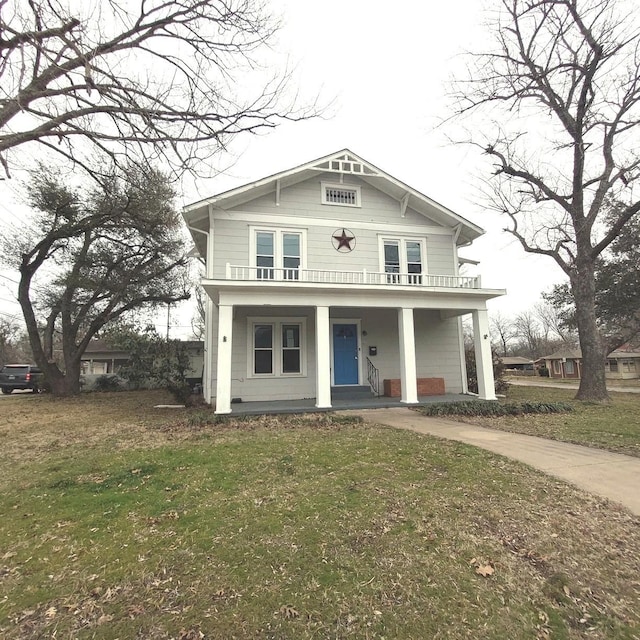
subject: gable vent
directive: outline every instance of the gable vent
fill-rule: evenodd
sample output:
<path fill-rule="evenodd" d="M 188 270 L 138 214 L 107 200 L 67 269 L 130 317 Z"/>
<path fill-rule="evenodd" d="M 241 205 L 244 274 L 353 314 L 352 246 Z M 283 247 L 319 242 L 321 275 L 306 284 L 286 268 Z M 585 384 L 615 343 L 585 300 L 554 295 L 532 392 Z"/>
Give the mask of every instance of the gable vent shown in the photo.
<path fill-rule="evenodd" d="M 322 184 L 322 203 L 344 206 L 359 207 L 360 205 L 360 187 L 347 187 L 339 185 Z"/>

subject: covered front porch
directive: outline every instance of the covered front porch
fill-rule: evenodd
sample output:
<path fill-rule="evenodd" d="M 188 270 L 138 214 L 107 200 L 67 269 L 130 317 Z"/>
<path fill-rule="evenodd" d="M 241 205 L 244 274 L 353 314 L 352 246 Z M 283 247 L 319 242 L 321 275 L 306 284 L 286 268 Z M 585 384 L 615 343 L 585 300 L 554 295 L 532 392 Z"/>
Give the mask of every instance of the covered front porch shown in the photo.
<path fill-rule="evenodd" d="M 315 398 L 311 398 L 296 400 L 284 400 L 231 403 L 231 416 L 266 415 L 310 413 L 335 411 L 402 407 L 408 406 L 398 398 L 371 395 L 367 397 L 362 394 L 332 393 L 332 406 L 327 408 L 317 408 Z M 470 394 L 446 394 L 435 396 L 419 396 L 417 402 L 410 406 L 419 406 L 443 402 L 464 402 L 478 400 L 478 396 Z"/>
<path fill-rule="evenodd" d="M 354 398 L 337 396 L 336 389 L 369 384 L 368 365 L 372 364 L 380 368 L 377 393 L 358 398 L 360 406 L 405 406 L 430 401 L 444 394 L 447 399 L 467 392 L 460 321 L 463 315 L 471 314 L 473 318 L 479 393 L 480 399 L 495 399 L 486 299 L 500 295 L 500 291 L 443 287 L 426 293 L 400 286 L 392 290 L 367 287 L 357 291 L 343 285 L 320 287 L 296 282 L 292 286 L 272 288 L 253 283 L 234 283 L 221 287 L 204 282 L 210 297 L 208 304 L 216 307 L 217 321 L 210 326 L 206 342 L 205 377 L 205 401 L 215 402 L 217 414 L 269 411 L 328 410 L 354 405 Z M 385 381 L 393 384 L 395 397 L 381 397 Z M 425 391 L 422 382 L 440 381 L 440 386 Z"/>

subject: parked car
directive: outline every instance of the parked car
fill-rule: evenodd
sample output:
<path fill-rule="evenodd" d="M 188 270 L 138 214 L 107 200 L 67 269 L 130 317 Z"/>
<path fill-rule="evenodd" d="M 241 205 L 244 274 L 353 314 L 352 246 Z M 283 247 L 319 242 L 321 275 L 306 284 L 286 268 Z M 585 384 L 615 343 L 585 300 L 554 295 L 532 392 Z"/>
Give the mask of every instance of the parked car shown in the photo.
<path fill-rule="evenodd" d="M 37 367 L 33 365 L 23 364 L 7 364 L 0 371 L 0 388 L 3 394 L 10 394 L 15 390 L 31 390 L 35 393 L 39 393 L 42 383 L 43 375 L 41 370 Z"/>

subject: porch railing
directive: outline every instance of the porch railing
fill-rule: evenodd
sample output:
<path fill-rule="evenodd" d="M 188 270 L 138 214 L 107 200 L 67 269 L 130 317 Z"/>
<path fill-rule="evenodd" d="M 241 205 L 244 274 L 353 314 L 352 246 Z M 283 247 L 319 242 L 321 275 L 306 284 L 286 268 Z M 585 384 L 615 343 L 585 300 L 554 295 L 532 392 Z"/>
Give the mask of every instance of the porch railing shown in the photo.
<path fill-rule="evenodd" d="M 380 392 L 379 379 L 379 370 L 373 364 L 367 356 L 367 380 L 369 384 L 374 395 L 378 397 L 382 394 Z"/>
<path fill-rule="evenodd" d="M 369 271 L 365 269 L 361 271 L 343 271 L 319 269 L 264 267 L 233 265 L 226 263 L 225 279 L 235 281 L 296 282 L 327 284 L 393 285 L 400 286 L 431 287 L 477 289 L 481 288 L 480 276 L 462 276 L 398 273 L 393 273 Z"/>

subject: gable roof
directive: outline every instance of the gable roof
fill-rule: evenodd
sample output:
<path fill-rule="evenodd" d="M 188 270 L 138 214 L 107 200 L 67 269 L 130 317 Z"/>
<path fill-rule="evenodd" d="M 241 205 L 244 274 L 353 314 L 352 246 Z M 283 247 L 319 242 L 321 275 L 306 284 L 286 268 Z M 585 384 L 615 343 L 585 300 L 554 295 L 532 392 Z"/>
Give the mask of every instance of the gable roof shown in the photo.
<path fill-rule="evenodd" d="M 209 205 L 225 209 L 236 207 L 264 195 L 270 194 L 304 181 L 319 173 L 328 173 L 356 175 L 365 182 L 406 206 L 438 223 L 451 227 L 459 227 L 457 238 L 457 245 L 469 243 L 484 233 L 483 229 L 451 210 L 381 170 L 348 149 L 344 149 L 295 167 L 193 203 L 184 207 L 183 214 L 188 224 L 207 216 Z"/>
<path fill-rule="evenodd" d="M 543 356 L 538 360 L 559 360 L 564 358 L 569 359 L 582 359 L 582 354 L 581 349 L 578 348 L 574 349 L 568 349 L 560 350 L 550 355 Z M 607 357 L 610 358 L 640 358 L 640 351 L 626 348 L 619 348 L 609 353 Z"/>

